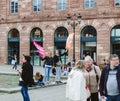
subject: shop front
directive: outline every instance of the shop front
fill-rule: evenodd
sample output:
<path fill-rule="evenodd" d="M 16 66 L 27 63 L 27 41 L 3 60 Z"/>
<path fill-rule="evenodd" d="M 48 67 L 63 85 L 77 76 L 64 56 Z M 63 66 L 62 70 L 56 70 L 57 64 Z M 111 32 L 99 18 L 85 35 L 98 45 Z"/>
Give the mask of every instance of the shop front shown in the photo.
<path fill-rule="evenodd" d="M 43 34 L 41 29 L 37 27 L 35 28 L 33 28 L 30 35 L 30 52 L 31 60 L 31 64 L 35 66 L 41 66 L 42 65 L 42 61 L 40 56 L 37 50 L 32 41 L 33 40 L 34 40 L 39 44 L 42 46 L 43 46 Z"/>
<path fill-rule="evenodd" d="M 8 64 L 12 64 L 11 63 L 14 58 L 14 55 L 18 56 L 17 57 L 17 62 L 19 65 L 19 34 L 18 30 L 14 28 L 15 29 L 11 29 L 8 33 Z"/>
<path fill-rule="evenodd" d="M 94 62 L 97 62 L 96 57 L 96 49 L 97 45 L 96 47 L 96 42 L 97 38 L 96 40 L 97 33 L 94 27 L 92 26 L 86 26 L 82 29 L 81 36 L 81 43 L 80 41 L 81 45 L 80 47 L 81 47 L 80 51 L 81 49 L 80 54 L 80 58 L 83 59 L 85 59 L 83 58 L 87 55 L 89 55 L 93 58 Z"/>

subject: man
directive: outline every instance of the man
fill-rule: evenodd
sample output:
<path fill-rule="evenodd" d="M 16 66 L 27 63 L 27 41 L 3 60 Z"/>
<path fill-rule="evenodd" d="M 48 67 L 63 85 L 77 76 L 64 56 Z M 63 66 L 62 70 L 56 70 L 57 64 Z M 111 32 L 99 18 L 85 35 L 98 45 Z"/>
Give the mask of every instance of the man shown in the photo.
<path fill-rule="evenodd" d="M 100 88 L 100 94 L 102 98 L 108 97 L 107 98 L 107 100 L 105 101 L 120 101 L 120 68 L 119 59 L 118 55 L 114 54 L 111 54 L 109 60 L 110 64 L 108 65 L 103 69 L 100 81 L 99 90 Z"/>

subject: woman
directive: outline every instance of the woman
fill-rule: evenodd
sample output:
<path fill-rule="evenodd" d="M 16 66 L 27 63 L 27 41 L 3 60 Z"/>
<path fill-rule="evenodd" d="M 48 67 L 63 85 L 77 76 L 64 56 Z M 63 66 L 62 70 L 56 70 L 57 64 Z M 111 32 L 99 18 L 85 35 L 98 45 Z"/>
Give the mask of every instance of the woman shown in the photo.
<path fill-rule="evenodd" d="M 13 69 L 17 70 L 17 56 L 18 55 L 14 54 L 14 62 Z"/>
<path fill-rule="evenodd" d="M 26 101 L 30 101 L 29 95 L 28 92 L 28 86 L 32 86 L 34 82 L 33 77 L 33 67 L 30 63 L 30 56 L 27 56 L 23 55 L 23 60 L 22 71 L 18 71 L 20 74 L 23 81 L 21 91 L 22 97 L 23 95 L 23 100 Z"/>
<path fill-rule="evenodd" d="M 84 62 L 82 60 L 78 60 L 80 61 L 77 61 L 74 69 L 72 69 L 68 76 L 68 78 L 66 88 L 66 98 L 67 98 L 71 101 L 86 101 L 87 99 L 86 88 L 86 84 L 85 79 L 83 73 L 83 72 L 85 68 Z"/>
<path fill-rule="evenodd" d="M 40 86 L 44 85 L 43 79 L 43 75 L 39 72 L 36 72 L 35 78 L 36 82 L 34 83 L 38 86 Z"/>
<path fill-rule="evenodd" d="M 90 98 L 87 99 L 87 101 L 98 101 L 99 100 L 98 97 L 98 85 L 101 73 L 101 71 L 99 67 L 93 64 L 93 60 L 90 56 L 86 56 L 84 60 L 85 60 L 85 70 L 84 74 L 86 79 L 86 83 L 90 90 L 91 94 Z"/>
<path fill-rule="evenodd" d="M 53 64 L 53 62 L 52 53 L 50 52 L 49 51 L 48 56 L 46 56 L 43 58 L 41 59 L 45 61 L 45 62 L 44 72 L 45 70 L 44 74 L 45 72 L 44 76 L 44 80 L 45 84 L 49 84 L 50 82 L 50 75 Z"/>
<path fill-rule="evenodd" d="M 55 50 L 55 55 L 53 56 L 53 60 L 54 66 L 56 70 L 55 81 L 56 84 L 62 83 L 61 80 L 61 69 L 62 63 L 61 56 L 66 55 L 68 51 L 66 50 L 64 53 L 60 54 L 59 50 Z"/>

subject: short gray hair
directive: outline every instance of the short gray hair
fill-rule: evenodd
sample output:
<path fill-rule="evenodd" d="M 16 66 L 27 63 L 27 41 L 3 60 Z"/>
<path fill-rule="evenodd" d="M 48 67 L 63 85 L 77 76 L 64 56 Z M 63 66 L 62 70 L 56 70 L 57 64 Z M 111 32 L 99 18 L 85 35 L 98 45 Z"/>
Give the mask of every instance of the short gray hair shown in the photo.
<path fill-rule="evenodd" d="M 90 61 L 93 62 L 93 60 L 90 56 L 86 56 L 84 60 L 86 61 Z"/>
<path fill-rule="evenodd" d="M 111 60 L 116 57 L 120 58 L 119 57 L 117 54 L 111 54 L 109 58 L 109 60 Z"/>

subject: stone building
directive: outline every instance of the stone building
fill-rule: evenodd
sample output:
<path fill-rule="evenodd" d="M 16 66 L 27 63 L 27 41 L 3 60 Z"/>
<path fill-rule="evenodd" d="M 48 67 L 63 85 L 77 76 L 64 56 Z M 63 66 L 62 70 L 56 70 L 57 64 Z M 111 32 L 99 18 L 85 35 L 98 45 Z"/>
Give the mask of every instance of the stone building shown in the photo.
<path fill-rule="evenodd" d="M 65 51 L 65 46 L 66 40 L 69 34 L 74 32 L 73 31 L 73 26 L 68 25 L 66 19 L 67 15 L 73 16 L 73 20 L 77 19 L 75 18 L 77 17 L 73 15 L 76 15 L 81 14 L 82 18 L 81 22 L 75 28 L 75 58 L 77 59 L 81 58 L 82 59 L 86 53 L 89 53 L 92 57 L 98 64 L 111 53 L 116 53 L 120 56 L 120 0 L 1 0 L 0 5 L 0 63 L 6 64 L 10 64 L 12 59 L 13 54 L 17 54 L 18 59 L 18 63 L 21 63 L 23 53 L 24 54 L 31 55 L 33 65 L 41 65 L 41 60 L 37 51 L 32 43 L 32 39 L 36 40 L 37 42 L 43 46 L 46 51 L 47 52 L 51 51 L 54 55 L 54 49 L 60 49 L 62 53 L 63 52 Z M 63 59 L 64 63 L 73 58 L 73 51 L 72 49 L 68 52 L 68 56 L 64 56 Z"/>

